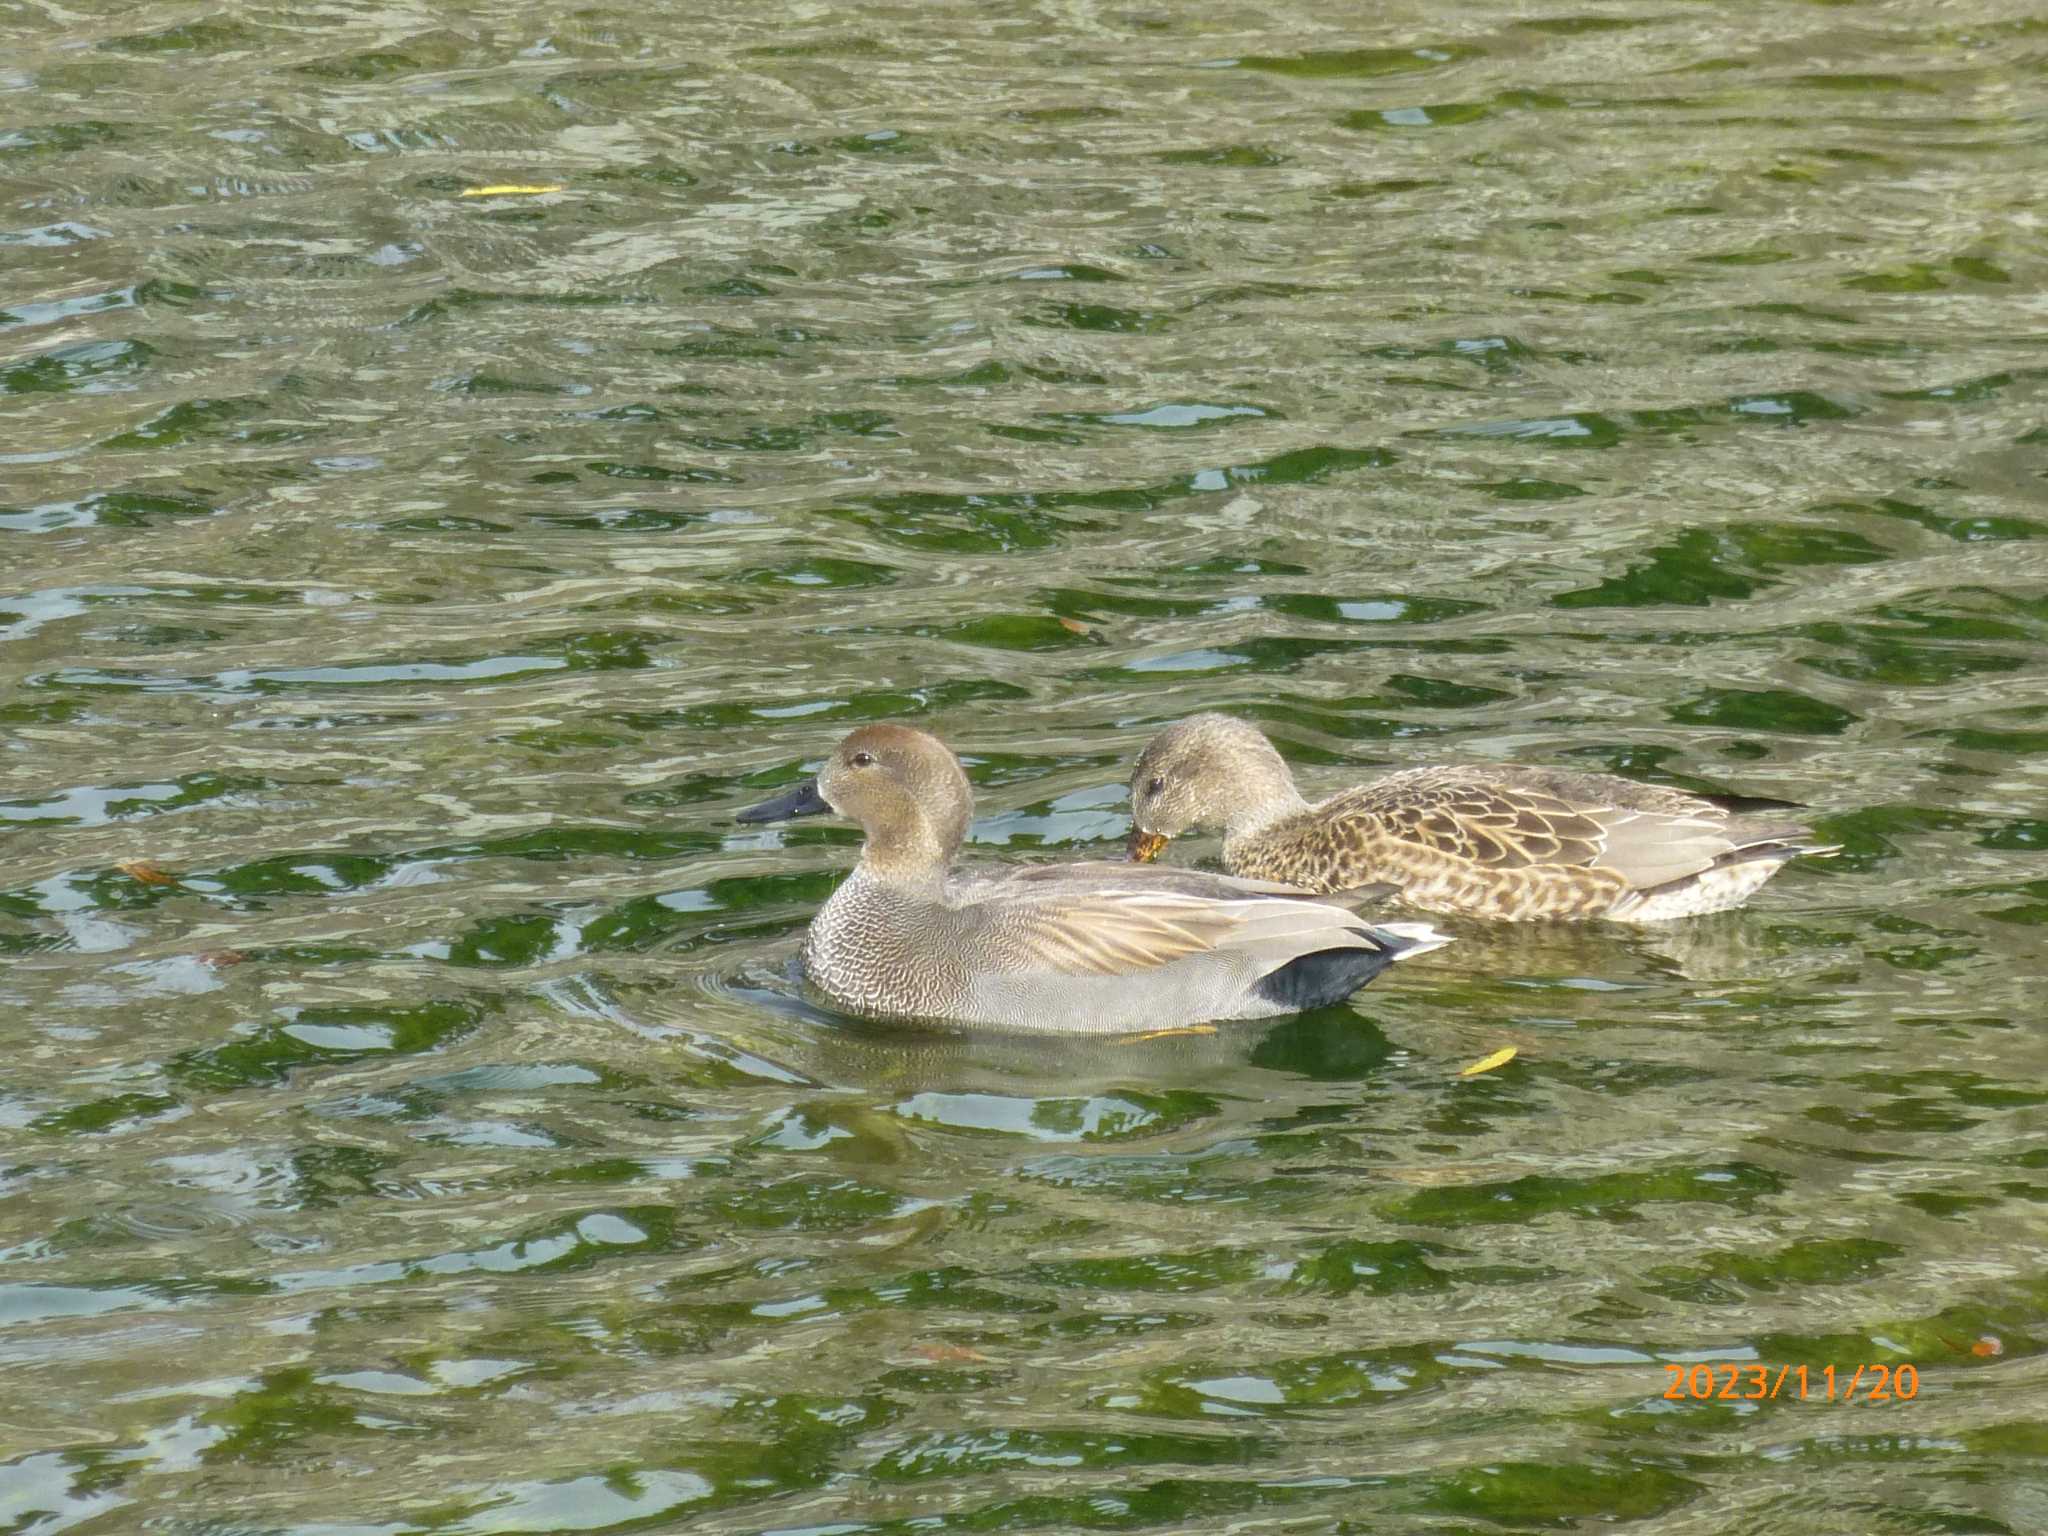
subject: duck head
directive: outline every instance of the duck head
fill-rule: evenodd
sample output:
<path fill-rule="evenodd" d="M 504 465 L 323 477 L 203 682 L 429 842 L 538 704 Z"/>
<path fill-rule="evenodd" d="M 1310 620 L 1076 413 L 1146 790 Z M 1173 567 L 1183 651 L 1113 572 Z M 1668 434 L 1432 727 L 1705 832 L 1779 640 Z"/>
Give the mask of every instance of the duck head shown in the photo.
<path fill-rule="evenodd" d="M 862 863 L 881 874 L 917 874 L 943 870 L 965 838 L 972 810 L 972 791 L 955 755 L 930 734 L 899 724 L 875 724 L 851 732 L 838 745 L 815 777 L 777 798 L 737 813 L 741 822 L 765 822 L 831 811 L 859 823 L 867 837 Z"/>
<path fill-rule="evenodd" d="M 1145 862 L 1157 856 L 1171 838 L 1192 829 L 1221 826 L 1228 836 L 1244 832 L 1304 804 L 1283 759 L 1259 730 L 1248 723 L 1214 712 L 1187 718 L 1157 735 L 1137 758 L 1130 785 L 1134 829 L 1126 849 L 1132 858 Z"/>

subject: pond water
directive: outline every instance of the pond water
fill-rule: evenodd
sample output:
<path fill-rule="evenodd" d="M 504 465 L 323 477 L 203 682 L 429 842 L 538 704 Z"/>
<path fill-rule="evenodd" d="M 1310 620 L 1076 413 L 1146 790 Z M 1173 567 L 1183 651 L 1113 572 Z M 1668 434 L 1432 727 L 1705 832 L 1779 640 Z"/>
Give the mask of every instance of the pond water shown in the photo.
<path fill-rule="evenodd" d="M 21 3 L 0 15 L 0 1275 L 0 1531 L 47 1533 L 1498 1531 L 2036 1533 L 2048 1528 L 2048 1066 L 2048 311 L 2042 211 L 2048 27 L 2023 0 L 1804 5 L 1038 3 L 739 7 Z M 1746 911 L 1659 928 L 1477 929 L 1332 1010 L 1203 1037 L 1064 1044 L 854 1028 L 815 1009 L 788 972 L 800 931 L 858 846 L 845 824 L 744 828 L 731 819 L 867 719 L 915 720 L 962 751 L 978 790 L 980 856 L 1112 856 L 1130 757 L 1157 725 L 1204 707 L 1261 721 L 1317 793 L 1397 765 L 1515 759 L 1803 800 L 1844 856 L 1789 868 Z M 1722 1363 L 1705 1401 L 1669 1368 Z"/>

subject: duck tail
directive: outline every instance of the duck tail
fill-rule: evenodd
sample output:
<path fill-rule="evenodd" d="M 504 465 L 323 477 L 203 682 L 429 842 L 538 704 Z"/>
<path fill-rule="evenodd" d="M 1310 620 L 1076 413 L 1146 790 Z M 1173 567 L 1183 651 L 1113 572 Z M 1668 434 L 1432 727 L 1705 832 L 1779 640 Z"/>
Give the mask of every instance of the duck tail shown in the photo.
<path fill-rule="evenodd" d="M 1603 915 L 1612 920 L 1634 923 L 1650 923 L 1726 910 L 1739 906 L 1789 861 L 1798 857 L 1830 857 L 1843 852 L 1842 846 L 1811 841 L 1812 833 L 1801 827 L 1758 838 L 1726 852 L 1706 869 L 1658 885 L 1625 892 Z"/>
<path fill-rule="evenodd" d="M 1438 948 L 1451 940 L 1422 923 L 1397 922 L 1380 925 L 1357 924 L 1348 931 L 1365 942 L 1323 948 L 1294 958 L 1259 980 L 1255 989 L 1261 998 L 1293 1011 L 1322 1007 L 1341 1001 L 1397 961 Z"/>
<path fill-rule="evenodd" d="M 1365 926 L 1364 932 L 1387 954 L 1390 961 L 1399 961 L 1440 948 L 1452 942 L 1452 936 L 1444 934 L 1425 923 L 1414 921 L 1392 921 Z"/>
<path fill-rule="evenodd" d="M 1795 829 L 1781 834 L 1767 836 L 1744 844 L 1721 856 L 1712 867 L 1719 869 L 1742 863 L 1764 860 L 1781 863 L 1796 857 L 1832 857 L 1843 852 L 1843 845 L 1822 843 L 1811 840 L 1812 834 L 1804 829 Z"/>

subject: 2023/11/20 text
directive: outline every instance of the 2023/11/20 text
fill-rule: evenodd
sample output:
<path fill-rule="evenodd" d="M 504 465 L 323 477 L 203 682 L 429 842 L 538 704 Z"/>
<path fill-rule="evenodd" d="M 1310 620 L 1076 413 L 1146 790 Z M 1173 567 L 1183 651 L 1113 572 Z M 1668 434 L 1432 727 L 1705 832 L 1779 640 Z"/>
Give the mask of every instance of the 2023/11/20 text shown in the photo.
<path fill-rule="evenodd" d="M 1807 1400 L 1880 1402 L 1912 1400 L 1919 1393 L 1919 1373 L 1913 1365 L 1864 1364 L 1849 1368 L 1782 1365 L 1774 1368 L 1761 1363 L 1698 1364 L 1690 1366 L 1666 1364 L 1671 1380 L 1662 1396 L 1668 1400 L 1757 1401 L 1786 1397 Z"/>

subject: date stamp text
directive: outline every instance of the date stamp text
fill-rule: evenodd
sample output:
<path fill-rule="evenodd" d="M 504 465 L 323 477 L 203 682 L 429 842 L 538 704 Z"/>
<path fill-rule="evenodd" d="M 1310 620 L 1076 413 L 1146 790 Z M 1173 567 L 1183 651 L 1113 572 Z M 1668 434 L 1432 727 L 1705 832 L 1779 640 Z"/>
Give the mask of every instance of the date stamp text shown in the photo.
<path fill-rule="evenodd" d="M 1919 1393 L 1919 1373 L 1913 1364 L 1866 1364 L 1853 1367 L 1790 1365 L 1773 1366 L 1756 1363 L 1702 1363 L 1690 1365 L 1665 1364 L 1671 1379 L 1662 1395 L 1665 1400 L 1732 1401 L 1787 1400 L 1872 1403 L 1913 1400 Z"/>

